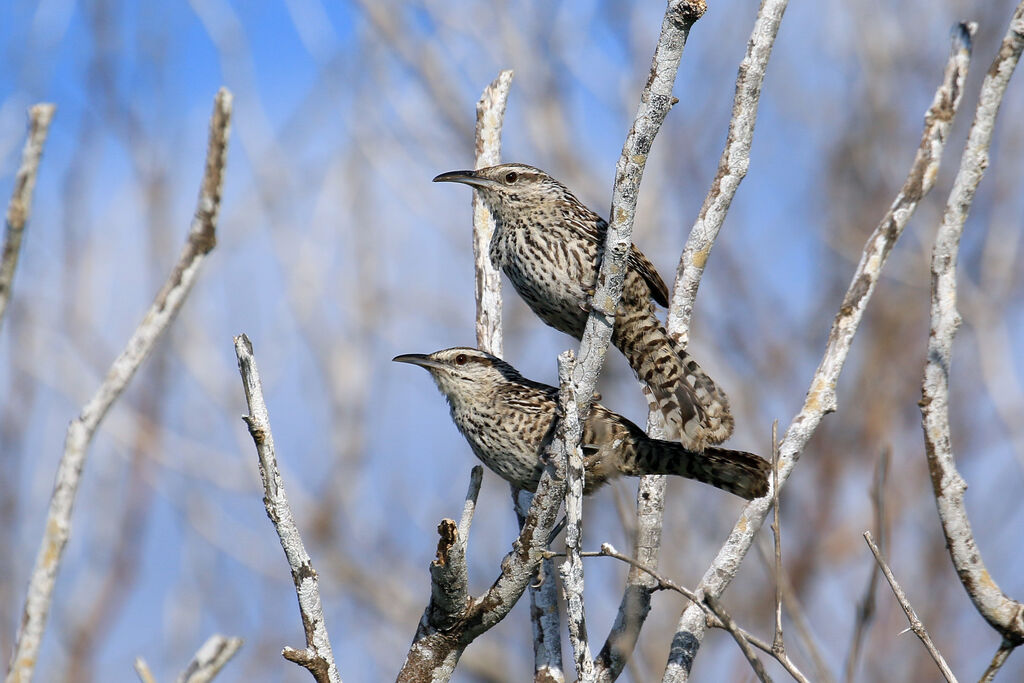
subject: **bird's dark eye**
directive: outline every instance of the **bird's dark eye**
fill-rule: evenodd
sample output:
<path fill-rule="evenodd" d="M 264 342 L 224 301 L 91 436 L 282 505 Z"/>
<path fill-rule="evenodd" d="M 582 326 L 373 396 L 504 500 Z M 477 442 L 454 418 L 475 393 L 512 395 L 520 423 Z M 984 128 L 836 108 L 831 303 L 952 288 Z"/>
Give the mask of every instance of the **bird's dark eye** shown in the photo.
<path fill-rule="evenodd" d="M 455 359 L 455 363 L 460 366 L 465 364 L 467 361 L 467 356 L 464 354 L 458 354 Z"/>
<path fill-rule="evenodd" d="M 514 184 L 518 178 L 518 174 L 513 171 L 509 171 L 505 176 L 505 182 L 508 184 Z"/>

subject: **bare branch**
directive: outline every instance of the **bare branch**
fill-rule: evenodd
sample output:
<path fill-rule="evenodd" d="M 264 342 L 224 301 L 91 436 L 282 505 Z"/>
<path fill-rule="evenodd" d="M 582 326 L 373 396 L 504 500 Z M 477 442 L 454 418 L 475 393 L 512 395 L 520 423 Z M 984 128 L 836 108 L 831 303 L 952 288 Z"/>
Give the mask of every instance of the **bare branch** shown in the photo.
<path fill-rule="evenodd" d="M 426 680 L 445 681 L 450 678 L 465 647 L 476 638 L 502 620 L 511 610 L 535 575 L 546 553 L 546 548 L 564 493 L 564 480 L 554 477 L 552 465 L 548 465 L 545 469 L 518 538 L 501 563 L 502 571 L 489 590 L 482 597 L 470 599 L 451 628 L 445 631 L 429 628 L 422 632 L 418 630 L 398 677 L 399 681 L 409 682 Z"/>
<path fill-rule="evenodd" d="M 176 683 L 209 683 L 238 651 L 244 642 L 238 637 L 228 638 L 215 633 L 200 648 L 184 671 L 177 679 Z"/>
<path fill-rule="evenodd" d="M 679 263 L 668 314 L 668 330 L 685 344 L 688 338 L 690 320 L 701 277 L 712 248 L 740 183 L 746 175 L 763 80 L 774 43 L 788 0 L 765 0 L 762 4 L 749 40 L 746 53 L 740 65 L 729 131 L 715 177 L 689 236 Z"/>
<path fill-rule="evenodd" d="M 948 413 L 949 381 L 953 339 L 961 320 L 956 307 L 956 265 L 960 240 L 968 212 L 988 161 L 988 152 L 998 111 L 1006 88 L 1024 46 L 1024 6 L 1023 2 L 1016 8 L 998 54 L 983 81 L 975 116 L 936 239 L 931 261 L 931 327 L 920 403 L 926 450 L 933 490 L 948 550 L 961 582 L 974 605 L 989 624 L 1007 640 L 1018 645 L 1024 642 L 1024 605 L 1004 594 L 988 572 L 974 539 L 963 498 L 967 486 L 956 467 L 952 451 Z"/>
<path fill-rule="evenodd" d="M 765 670 L 763 664 L 754 652 L 750 644 L 730 615 L 725 610 L 720 601 L 710 594 L 705 594 L 704 599 L 705 604 L 711 609 L 721 622 L 724 628 L 732 635 L 760 681 L 764 683 L 771 683 L 771 679 Z"/>
<path fill-rule="evenodd" d="M 955 33 L 943 80 L 926 115 L 922 139 L 906 182 L 868 241 L 830 332 L 825 352 L 812 380 L 803 406 L 786 431 L 780 448 L 779 487 L 784 486 L 803 449 L 824 416 L 836 409 L 836 385 L 864 311 L 873 292 L 887 257 L 917 205 L 934 184 L 943 148 L 963 91 L 962 86 L 970 56 L 970 34 L 967 26 L 963 25 Z M 767 516 L 770 503 L 766 497 L 748 504 L 726 542 L 705 574 L 698 588 L 700 592 L 721 595 L 733 578 Z M 663 681 L 667 683 L 686 680 L 706 629 L 700 609 L 690 606 L 683 613 L 678 623 Z M 762 34 L 755 30 L 755 41 Z"/>
<path fill-rule="evenodd" d="M 255 444 L 259 460 L 259 469 L 264 488 L 264 502 L 268 516 L 274 525 L 287 559 L 295 587 L 306 638 L 306 650 L 297 650 L 287 646 L 281 653 L 285 658 L 308 669 L 319 683 L 340 683 L 341 679 L 334 661 L 320 599 L 317 574 L 306 551 L 288 502 L 283 480 L 278 469 L 268 411 L 262 393 L 262 384 L 253 354 L 253 347 L 247 336 L 243 334 L 234 338 L 236 354 L 245 392 L 249 414 L 243 417 Z"/>
<path fill-rule="evenodd" d="M 584 580 L 583 564 L 580 556 L 584 474 L 583 457 L 580 445 L 582 440 L 583 432 L 571 379 L 574 362 L 573 351 L 564 351 L 558 358 L 560 392 L 559 403 L 562 413 L 551 450 L 554 453 L 564 452 L 564 464 L 555 464 L 560 469 L 564 468 L 566 483 L 565 503 L 566 517 L 566 559 L 559 569 L 565 595 L 570 642 L 573 650 L 578 680 L 589 683 L 595 680 L 594 662 L 591 657 L 583 600 Z"/>
<path fill-rule="evenodd" d="M 42 541 L 31 576 L 20 626 L 6 681 L 10 683 L 28 683 L 37 661 L 59 567 L 71 530 L 71 514 L 89 444 L 105 415 L 127 385 L 182 305 L 193 284 L 207 253 L 214 247 L 231 116 L 231 94 L 223 87 L 216 96 L 210 130 L 205 168 L 197 208 L 184 249 L 169 277 L 124 349 L 111 366 L 98 390 L 67 429 L 64 453 L 59 464 Z"/>
<path fill-rule="evenodd" d="M 19 256 L 24 229 L 30 214 L 38 168 L 51 121 L 55 110 L 55 104 L 37 104 L 29 109 L 29 131 L 23 151 L 21 163 L 17 172 L 11 198 L 7 209 L 5 234 L 0 263 L 0 326 L 1 326 L 10 296 L 13 279 Z"/>
<path fill-rule="evenodd" d="M 873 540 L 871 533 L 868 531 L 863 534 L 878 564 L 890 585 L 893 592 L 907 616 L 911 629 L 919 637 L 940 670 L 943 676 L 948 682 L 953 683 L 957 680 L 940 653 L 935 646 L 904 592 L 896 580 L 891 570 L 885 561 L 878 547 Z"/>
<path fill-rule="evenodd" d="M 588 318 L 577 356 L 573 379 L 581 419 L 585 421 L 612 334 L 615 312 L 620 300 L 626 272 L 625 261 L 631 245 L 631 237 L 640 183 L 652 143 L 673 103 L 672 91 L 681 57 L 690 28 L 706 11 L 705 0 L 669 0 L 647 82 L 643 90 L 633 124 L 627 136 L 617 165 L 609 221 L 592 309 Z"/>
<path fill-rule="evenodd" d="M 491 262 L 489 256 L 489 246 L 495 227 L 495 222 L 478 193 L 472 192 L 473 218 L 473 248 L 475 269 L 476 335 L 478 348 L 498 357 L 503 357 L 502 328 L 502 306 L 500 273 Z M 476 133 L 475 138 L 476 168 L 483 168 L 500 164 L 501 133 L 506 105 L 513 74 L 513 70 L 503 70 L 483 92 L 476 106 Z"/>

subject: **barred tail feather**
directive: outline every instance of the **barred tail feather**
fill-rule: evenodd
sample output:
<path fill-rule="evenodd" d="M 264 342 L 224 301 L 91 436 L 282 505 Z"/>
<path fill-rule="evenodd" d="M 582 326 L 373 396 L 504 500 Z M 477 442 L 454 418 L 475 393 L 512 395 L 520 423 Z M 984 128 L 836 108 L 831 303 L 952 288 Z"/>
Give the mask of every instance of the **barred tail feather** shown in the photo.
<path fill-rule="evenodd" d="M 622 474 L 634 476 L 653 474 L 677 475 L 696 480 L 749 500 L 767 495 L 771 464 L 761 457 L 751 453 L 708 446 L 703 452 L 693 452 L 674 442 L 650 439 L 636 444 L 636 448 L 625 449 L 618 463 L 618 469 Z"/>
<path fill-rule="evenodd" d="M 646 383 L 663 418 L 668 438 L 679 441 L 688 448 L 700 451 L 706 443 L 706 431 L 707 415 L 695 389 L 685 378 L 685 373 L 672 341 L 664 331 L 656 318 L 641 311 L 622 312 L 621 308 L 611 340 L 623 353 L 639 379 Z"/>
<path fill-rule="evenodd" d="M 722 443 L 733 433 L 734 421 L 727 396 L 703 370 L 683 346 L 669 337 L 680 362 L 685 369 L 686 380 L 695 390 L 697 398 L 705 412 L 706 416 L 704 437 L 707 443 L 714 444 Z"/>

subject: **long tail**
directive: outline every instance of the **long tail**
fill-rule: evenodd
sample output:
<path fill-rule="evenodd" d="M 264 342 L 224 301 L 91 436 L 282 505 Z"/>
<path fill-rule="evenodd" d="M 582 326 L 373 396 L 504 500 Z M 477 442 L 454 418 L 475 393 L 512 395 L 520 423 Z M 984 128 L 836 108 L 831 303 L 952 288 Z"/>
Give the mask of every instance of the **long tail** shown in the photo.
<path fill-rule="evenodd" d="M 771 464 L 756 454 L 708 446 L 703 452 L 694 452 L 675 442 L 651 439 L 635 441 L 630 448 L 621 449 L 617 469 L 624 475 L 637 476 L 652 474 L 664 474 L 681 476 L 702 482 L 749 500 L 767 495 Z"/>
<path fill-rule="evenodd" d="M 613 334 L 612 341 L 622 352 L 639 378 L 647 384 L 663 416 L 669 438 L 678 440 L 690 450 L 700 451 L 708 444 L 722 443 L 732 432 L 733 420 L 726 397 L 686 351 L 672 340 L 650 307 L 631 307 L 628 311 L 620 308 Z"/>

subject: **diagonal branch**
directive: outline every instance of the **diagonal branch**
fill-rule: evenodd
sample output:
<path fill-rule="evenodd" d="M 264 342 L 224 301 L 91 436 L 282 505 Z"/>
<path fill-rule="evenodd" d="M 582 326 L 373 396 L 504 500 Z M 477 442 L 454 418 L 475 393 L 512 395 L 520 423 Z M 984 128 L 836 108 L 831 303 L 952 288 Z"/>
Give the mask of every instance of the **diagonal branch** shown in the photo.
<path fill-rule="evenodd" d="M 860 261 L 832 326 L 824 355 L 813 377 L 803 406 L 786 431 L 779 449 L 779 485 L 783 486 L 809 440 L 824 416 L 836 409 L 836 385 L 864 311 L 871 297 L 887 257 L 917 205 L 934 184 L 943 148 L 962 96 L 962 87 L 969 61 L 971 33 L 968 26 L 961 24 L 954 34 L 951 52 L 942 82 L 925 117 L 925 124 L 921 142 L 906 181 L 884 217 L 869 237 Z M 735 576 L 770 508 L 770 499 L 766 497 L 749 503 L 698 587 L 699 592 L 720 596 Z M 694 604 L 684 610 L 678 623 L 663 681 L 683 681 L 687 679 L 706 630 L 702 611 Z"/>
<path fill-rule="evenodd" d="M 11 199 L 8 205 L 5 234 L 0 263 L 0 325 L 9 301 L 14 274 L 19 256 L 23 232 L 30 214 L 37 173 L 48 131 L 55 109 L 54 104 L 37 104 L 29 109 L 29 133 L 23 150 L 21 163 L 17 173 Z"/>
<path fill-rule="evenodd" d="M 64 453 L 59 464 L 42 541 L 31 576 L 17 640 L 5 683 L 28 683 L 37 661 L 59 567 L 71 530 L 71 514 L 89 444 L 106 414 L 127 385 L 182 305 L 197 277 L 199 268 L 216 242 L 216 230 L 226 158 L 231 115 L 232 95 L 223 87 L 216 96 L 211 122 L 205 168 L 196 211 L 185 246 L 174 269 L 124 349 L 111 366 L 98 390 L 67 429 Z"/>
<path fill-rule="evenodd" d="M 679 263 L 668 315 L 668 330 L 685 344 L 688 339 L 689 326 L 698 287 L 708 258 L 740 183 L 746 175 L 762 85 L 773 46 L 788 0 L 763 0 L 750 37 L 746 53 L 739 69 L 732 113 L 727 138 L 714 180 L 691 231 Z"/>
<path fill-rule="evenodd" d="M 988 152 L 996 118 L 1006 87 L 1024 47 L 1024 6 L 1023 2 L 1016 8 L 998 54 L 983 82 L 974 119 L 937 236 L 932 258 L 931 327 L 920 403 L 927 458 L 938 511 L 950 556 L 968 596 L 986 621 L 1010 643 L 1017 645 L 1024 643 L 1024 605 L 1003 593 L 986 569 L 980 552 L 976 546 L 963 499 L 967 487 L 956 467 L 952 451 L 948 413 L 949 377 L 953 339 L 961 320 L 956 308 L 956 266 L 959 244 L 967 214 L 988 161 Z"/>
<path fill-rule="evenodd" d="M 306 639 L 306 649 L 300 650 L 287 647 L 281 652 L 285 658 L 309 670 L 318 683 L 340 683 L 341 679 L 335 664 L 324 619 L 318 586 L 318 578 L 293 517 L 277 462 L 268 411 L 263 396 L 261 379 L 253 354 L 252 345 L 246 334 L 234 338 L 235 349 L 246 398 L 249 415 L 243 417 L 255 444 L 259 460 L 259 468 L 264 490 L 264 502 L 267 513 L 278 535 L 289 565 L 297 596 Z"/>

